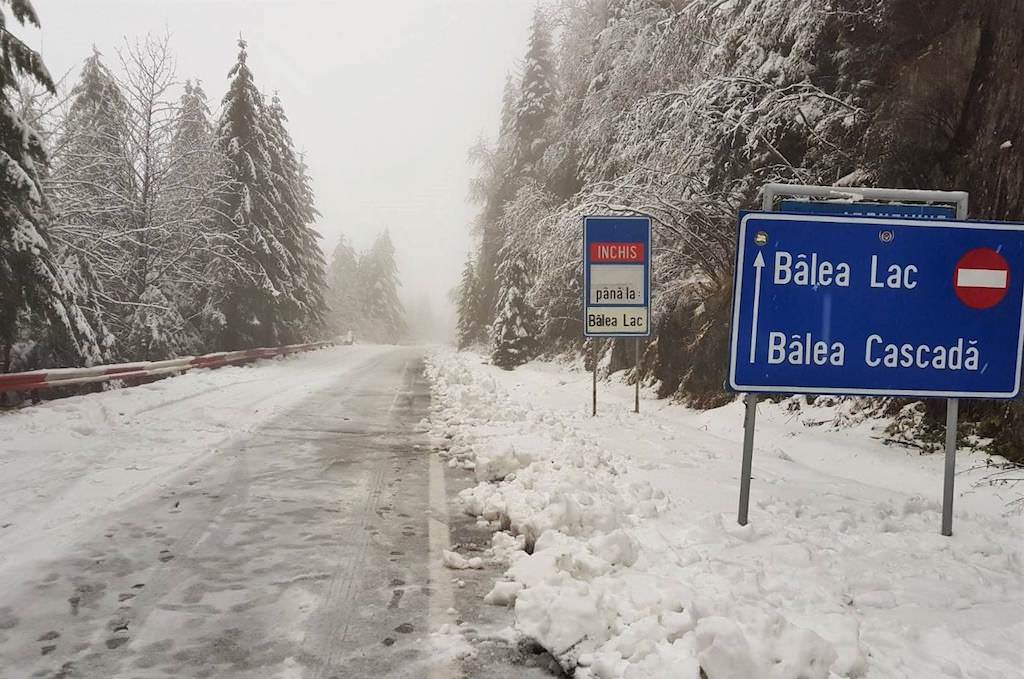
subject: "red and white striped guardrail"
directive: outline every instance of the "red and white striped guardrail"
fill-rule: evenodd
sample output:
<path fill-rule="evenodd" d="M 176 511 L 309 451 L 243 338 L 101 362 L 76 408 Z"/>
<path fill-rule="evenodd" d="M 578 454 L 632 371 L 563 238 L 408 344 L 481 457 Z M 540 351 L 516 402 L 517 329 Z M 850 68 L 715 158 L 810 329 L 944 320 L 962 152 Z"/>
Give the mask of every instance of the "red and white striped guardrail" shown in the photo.
<path fill-rule="evenodd" d="M 114 380 L 156 377 L 185 372 L 200 368 L 216 368 L 228 365 L 238 365 L 262 359 L 318 349 L 331 346 L 334 342 L 316 342 L 268 348 L 260 348 L 177 358 L 160 361 L 105 365 L 82 368 L 58 368 L 16 373 L 0 374 L 0 392 L 31 391 L 52 388 L 105 382 Z"/>

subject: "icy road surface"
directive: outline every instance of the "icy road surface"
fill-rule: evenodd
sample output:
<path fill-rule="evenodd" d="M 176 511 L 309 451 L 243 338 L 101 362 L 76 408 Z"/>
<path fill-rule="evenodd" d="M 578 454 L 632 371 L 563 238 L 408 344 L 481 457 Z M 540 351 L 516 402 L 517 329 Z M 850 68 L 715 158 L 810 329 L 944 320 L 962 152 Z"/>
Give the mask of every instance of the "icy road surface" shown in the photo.
<path fill-rule="evenodd" d="M 422 421 L 431 399 L 422 373 L 422 349 L 349 346 L 238 368 L 195 373 L 145 386 L 62 400 L 0 415 L 0 678 L 216 677 L 279 678 L 472 677 L 483 664 L 492 665 L 487 676 L 536 676 L 533 669 L 507 666 L 509 654 L 496 652 L 478 638 L 486 625 L 499 629 L 507 612 L 479 614 L 461 607 L 479 605 L 479 592 L 495 574 L 478 571 L 454 583 L 440 556 L 454 538 L 471 545 L 473 527 L 461 528 L 447 515 L 446 473 L 431 450 Z M 453 490 L 468 484 L 453 471 L 446 472 Z"/>

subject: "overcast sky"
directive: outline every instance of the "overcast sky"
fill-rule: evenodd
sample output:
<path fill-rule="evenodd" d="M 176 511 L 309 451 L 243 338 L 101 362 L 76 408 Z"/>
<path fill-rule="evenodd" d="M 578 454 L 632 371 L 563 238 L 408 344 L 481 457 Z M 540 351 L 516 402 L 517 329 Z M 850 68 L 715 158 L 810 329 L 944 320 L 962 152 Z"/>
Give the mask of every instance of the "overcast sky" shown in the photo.
<path fill-rule="evenodd" d="M 427 291 L 437 311 L 447 306 L 446 293 L 456 284 L 469 242 L 469 228 L 477 208 L 467 203 L 467 186 L 473 171 L 467 161 L 467 149 L 481 136 L 495 136 L 505 76 L 524 55 L 534 0 L 78 0 L 33 0 L 44 29 L 27 37 L 40 49 L 51 73 L 58 78 L 70 69 L 74 78 L 95 43 L 112 68 L 117 64 L 116 49 L 126 39 L 169 31 L 180 78 L 200 78 L 214 109 L 227 87 L 226 75 L 236 58 L 239 33 L 248 41 L 249 61 L 257 86 L 268 93 L 278 90 L 290 121 L 295 146 L 306 153 L 322 218 L 319 225 L 328 257 L 342 233 L 363 250 L 383 227 L 389 228 L 396 246 L 404 299 L 415 299 Z"/>

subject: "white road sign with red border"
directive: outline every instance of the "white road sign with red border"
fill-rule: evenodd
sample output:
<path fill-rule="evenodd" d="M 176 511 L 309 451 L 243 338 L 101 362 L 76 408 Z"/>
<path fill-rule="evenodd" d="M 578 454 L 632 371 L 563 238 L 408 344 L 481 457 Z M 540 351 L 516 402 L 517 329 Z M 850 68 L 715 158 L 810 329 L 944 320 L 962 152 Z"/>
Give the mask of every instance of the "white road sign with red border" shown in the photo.
<path fill-rule="evenodd" d="M 1007 260 L 995 250 L 990 248 L 976 248 L 965 254 L 959 261 L 956 268 L 955 288 L 957 295 L 964 304 L 973 309 L 989 309 L 1000 303 L 1010 290 L 1011 274 Z"/>

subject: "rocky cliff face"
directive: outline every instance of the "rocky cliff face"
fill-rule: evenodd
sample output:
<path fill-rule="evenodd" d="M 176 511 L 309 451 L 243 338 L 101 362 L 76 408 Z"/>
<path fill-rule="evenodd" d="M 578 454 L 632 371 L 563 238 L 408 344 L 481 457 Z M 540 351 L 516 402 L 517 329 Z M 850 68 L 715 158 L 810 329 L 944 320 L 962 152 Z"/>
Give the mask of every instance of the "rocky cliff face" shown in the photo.
<path fill-rule="evenodd" d="M 971 192 L 971 217 L 1016 220 L 1024 218 L 1024 0 L 985 0 L 966 3 L 904 1 L 891 3 L 886 22 L 890 27 L 883 46 L 887 80 L 867 140 L 887 150 L 873 163 L 878 184 L 962 189 Z"/>
<path fill-rule="evenodd" d="M 887 4 L 885 50 L 887 84 L 880 90 L 878 107 L 866 138 L 865 164 L 872 167 L 876 185 L 965 190 L 970 193 L 970 217 L 978 219 L 1024 220 L 1024 0 L 986 0 L 963 3 L 901 0 Z M 964 419 L 982 423 L 984 433 L 995 437 L 994 449 L 1013 459 L 1024 461 L 1024 403 L 1009 404 L 965 403 Z M 927 403 L 927 412 L 936 420 L 944 414 L 943 403 Z M 888 149 L 872 162 L 870 147 Z"/>
<path fill-rule="evenodd" d="M 816 8 L 813 20 L 805 21 L 795 39 L 791 31 L 766 31 L 756 40 L 737 46 L 739 51 L 763 50 L 765 64 L 776 57 L 789 58 L 795 44 L 807 66 L 808 81 L 860 109 L 854 121 L 844 121 L 845 133 L 832 133 L 826 143 L 795 128 L 778 136 L 774 148 L 809 178 L 826 184 L 855 171 L 859 184 L 888 187 L 966 190 L 971 194 L 970 218 L 1024 220 L 1024 0 L 838 0 L 829 3 L 787 2 L 795 15 L 807 16 L 810 7 Z M 715 329 L 728 324 L 728 297 L 713 289 L 699 304 L 684 293 L 661 319 L 655 372 L 666 393 L 673 392 L 696 405 L 714 405 L 726 374 L 725 335 Z M 995 438 L 995 449 L 1013 459 L 1024 461 L 1024 403 L 974 403 L 963 404 L 962 419 L 982 424 L 982 432 Z M 926 411 L 934 422 L 944 416 L 944 402 L 926 403 Z M 741 171 L 755 176 L 765 161 L 756 158 Z M 755 195 L 745 195 L 744 208 L 757 204 Z M 795 176 L 784 181 L 806 181 Z"/>

